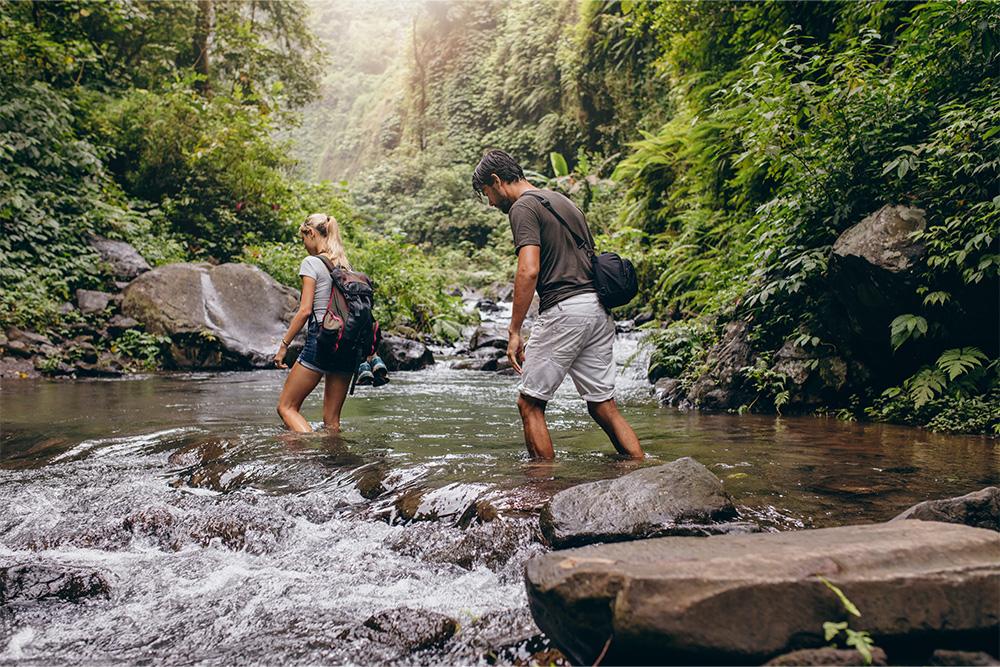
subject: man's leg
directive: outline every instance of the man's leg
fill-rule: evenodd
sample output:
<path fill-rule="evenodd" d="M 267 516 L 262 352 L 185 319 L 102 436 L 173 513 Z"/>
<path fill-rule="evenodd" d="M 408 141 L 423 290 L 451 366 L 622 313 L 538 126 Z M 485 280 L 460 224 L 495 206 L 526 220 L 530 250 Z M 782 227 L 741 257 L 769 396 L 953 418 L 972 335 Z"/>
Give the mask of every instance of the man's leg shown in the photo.
<path fill-rule="evenodd" d="M 644 459 L 644 453 L 634 431 L 619 411 L 613 398 L 600 402 L 587 402 L 588 411 L 592 418 L 600 425 L 611 441 L 616 450 L 621 454 L 634 459 Z"/>
<path fill-rule="evenodd" d="M 517 403 L 522 421 L 526 446 L 530 455 L 536 458 L 547 459 L 554 459 L 554 450 L 545 419 L 545 409 L 548 402 L 520 393 Z"/>

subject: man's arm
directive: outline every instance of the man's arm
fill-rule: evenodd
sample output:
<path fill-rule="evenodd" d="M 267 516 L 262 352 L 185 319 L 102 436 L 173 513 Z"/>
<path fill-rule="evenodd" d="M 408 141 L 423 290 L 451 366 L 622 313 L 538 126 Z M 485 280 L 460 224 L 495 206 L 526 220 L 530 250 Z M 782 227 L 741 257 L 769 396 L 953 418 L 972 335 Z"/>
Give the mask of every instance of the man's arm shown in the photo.
<path fill-rule="evenodd" d="M 525 245 L 518 251 L 518 260 L 514 286 L 512 316 L 509 328 L 509 334 L 507 355 L 517 373 L 521 373 L 521 364 L 524 359 L 524 345 L 520 331 L 533 298 L 537 281 L 540 264 L 540 247 L 536 245 Z"/>

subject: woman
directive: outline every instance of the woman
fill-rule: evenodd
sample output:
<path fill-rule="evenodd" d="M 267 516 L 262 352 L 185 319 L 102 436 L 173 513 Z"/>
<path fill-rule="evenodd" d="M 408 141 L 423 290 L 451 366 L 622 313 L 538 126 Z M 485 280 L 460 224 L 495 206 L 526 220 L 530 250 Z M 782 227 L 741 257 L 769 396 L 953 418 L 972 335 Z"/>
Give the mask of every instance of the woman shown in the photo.
<path fill-rule="evenodd" d="M 356 356 L 349 350 L 321 358 L 317 353 L 317 338 L 320 326 L 333 286 L 329 270 L 318 255 L 323 255 L 336 266 L 351 270 L 342 242 L 337 221 L 327 214 L 317 213 L 309 216 L 299 229 L 305 247 L 309 254 L 301 263 L 299 273 L 302 278 L 300 307 L 294 316 L 275 356 L 275 364 L 280 368 L 288 368 L 284 362 L 289 343 L 304 325 L 308 325 L 305 345 L 287 378 L 279 400 L 277 410 L 287 427 L 296 432 L 311 432 L 312 428 L 300 411 L 302 402 L 325 376 L 323 415 L 325 428 L 339 432 L 341 410 L 345 401 L 357 363 Z"/>

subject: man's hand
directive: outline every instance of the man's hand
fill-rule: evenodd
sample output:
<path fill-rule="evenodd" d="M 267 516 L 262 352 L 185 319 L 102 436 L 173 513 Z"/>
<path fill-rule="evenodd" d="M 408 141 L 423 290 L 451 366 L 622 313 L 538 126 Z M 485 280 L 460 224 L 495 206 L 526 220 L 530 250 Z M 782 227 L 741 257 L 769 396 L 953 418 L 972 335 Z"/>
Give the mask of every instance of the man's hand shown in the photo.
<path fill-rule="evenodd" d="M 510 361 L 514 370 L 520 375 L 522 372 L 522 366 L 525 357 L 524 348 L 524 342 L 520 332 L 509 332 L 507 352 L 507 357 Z"/>

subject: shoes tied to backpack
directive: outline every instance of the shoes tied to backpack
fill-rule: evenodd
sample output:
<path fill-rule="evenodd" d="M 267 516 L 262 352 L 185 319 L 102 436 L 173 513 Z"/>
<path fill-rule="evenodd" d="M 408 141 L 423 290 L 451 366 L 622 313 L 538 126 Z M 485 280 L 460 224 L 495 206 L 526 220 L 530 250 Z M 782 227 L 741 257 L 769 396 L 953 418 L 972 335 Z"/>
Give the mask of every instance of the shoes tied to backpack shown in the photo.
<path fill-rule="evenodd" d="M 380 357 L 376 355 L 371 360 L 371 369 L 374 377 L 373 382 L 373 386 L 377 387 L 387 384 L 390 380 L 387 367 Z"/>

